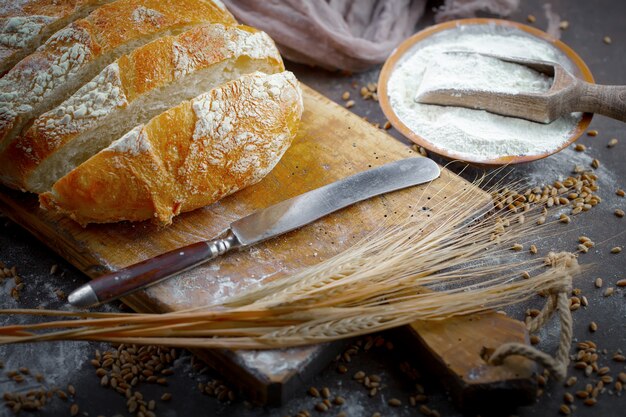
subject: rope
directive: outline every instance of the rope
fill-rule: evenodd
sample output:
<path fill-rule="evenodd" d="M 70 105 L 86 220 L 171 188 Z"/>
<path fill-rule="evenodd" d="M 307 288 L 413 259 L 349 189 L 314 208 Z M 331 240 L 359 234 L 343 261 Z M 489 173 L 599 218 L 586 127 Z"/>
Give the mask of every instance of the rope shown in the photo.
<path fill-rule="evenodd" d="M 562 290 L 555 294 L 551 294 L 541 311 L 527 326 L 528 330 L 532 333 L 538 331 L 549 319 L 555 311 L 558 311 L 561 331 L 558 349 L 554 357 L 547 354 L 534 347 L 521 343 L 506 343 L 498 347 L 488 361 L 493 365 L 501 365 L 506 357 L 514 355 L 521 356 L 534 361 L 541 365 L 553 376 L 558 380 L 564 380 L 567 375 L 567 369 L 569 362 L 569 353 L 572 343 L 573 325 L 573 321 L 570 309 L 570 302 L 567 290 Z"/>
<path fill-rule="evenodd" d="M 545 324 L 552 316 L 555 310 L 557 303 L 557 299 L 556 294 L 551 294 L 549 298 L 543 307 L 541 311 L 527 326 L 527 328 L 530 333 L 534 333 L 541 329 Z"/>

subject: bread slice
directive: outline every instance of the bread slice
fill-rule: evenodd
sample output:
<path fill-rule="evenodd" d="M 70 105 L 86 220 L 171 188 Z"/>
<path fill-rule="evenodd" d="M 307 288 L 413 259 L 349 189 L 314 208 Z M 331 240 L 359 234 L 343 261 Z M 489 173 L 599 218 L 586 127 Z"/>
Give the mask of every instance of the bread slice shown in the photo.
<path fill-rule="evenodd" d="M 78 167 L 54 184 L 52 191 L 40 195 L 40 204 L 46 209 L 64 213 L 81 224 L 115 222 L 123 220 L 138 221 L 150 219 L 164 225 L 171 223 L 173 216 L 210 204 L 227 195 L 257 182 L 270 172 L 290 145 L 298 127 L 303 109 L 302 96 L 297 80 L 290 71 L 271 75 L 255 73 L 223 85 L 167 111 L 154 118 L 145 125 L 138 126 Z"/>
<path fill-rule="evenodd" d="M 109 3 L 114 0 L 76 0 L 72 1 L 64 0 L 59 1 L 25 0 L 17 1 L 5 0 L 0 6 L 0 75 L 5 73 L 24 57 L 32 53 L 37 47 L 54 33 L 68 24 L 89 14 L 94 9 L 103 4 Z"/>
<path fill-rule="evenodd" d="M 95 76 L 107 65 L 122 55 L 159 37 L 178 33 L 203 23 L 219 23 L 236 24 L 234 18 L 221 4 L 210 0 L 119 0 L 102 6 L 94 11 L 87 17 L 74 22 L 56 33 L 34 53 L 25 58 L 0 79 L 0 151 L 6 148 L 28 122 L 60 103 Z"/>
<path fill-rule="evenodd" d="M 216 24 L 194 28 L 177 36 L 165 37 L 152 42 L 117 60 L 58 107 L 44 114 L 34 121 L 33 126 L 0 154 L 0 166 L 5 167 L 0 175 L 2 182 L 13 187 L 39 193 L 48 191 L 58 179 L 140 123 L 144 122 L 185 100 L 189 100 L 223 83 L 255 71 L 271 74 L 284 70 L 280 55 L 270 37 L 264 33 L 245 26 L 227 26 Z"/>

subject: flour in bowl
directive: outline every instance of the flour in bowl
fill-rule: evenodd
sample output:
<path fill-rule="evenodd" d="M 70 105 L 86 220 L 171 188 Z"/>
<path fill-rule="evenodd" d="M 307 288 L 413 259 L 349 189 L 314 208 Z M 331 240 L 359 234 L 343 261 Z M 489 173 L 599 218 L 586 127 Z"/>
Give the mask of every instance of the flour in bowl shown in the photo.
<path fill-rule="evenodd" d="M 416 98 L 430 92 L 442 89 L 469 90 L 511 94 L 526 93 L 546 93 L 552 85 L 553 78 L 523 65 L 507 62 L 494 57 L 475 53 L 459 52 L 445 52 L 436 55 L 428 62 L 416 95 Z"/>
<path fill-rule="evenodd" d="M 522 58 L 558 62 L 571 71 L 575 71 L 569 59 L 555 47 L 543 40 L 531 36 L 517 29 L 492 26 L 463 26 L 440 32 L 415 45 L 396 66 L 389 79 L 387 88 L 390 104 L 399 119 L 411 130 L 434 146 L 462 159 L 477 161 L 487 161 L 506 156 L 537 155 L 557 149 L 570 138 L 582 116 L 579 112 L 562 117 L 547 125 L 466 108 L 421 104 L 414 101 L 419 89 L 449 88 L 457 83 L 478 89 L 508 93 L 525 92 L 546 92 L 551 84 L 551 78 L 517 64 L 507 63 L 497 59 L 461 52 L 473 52 Z"/>

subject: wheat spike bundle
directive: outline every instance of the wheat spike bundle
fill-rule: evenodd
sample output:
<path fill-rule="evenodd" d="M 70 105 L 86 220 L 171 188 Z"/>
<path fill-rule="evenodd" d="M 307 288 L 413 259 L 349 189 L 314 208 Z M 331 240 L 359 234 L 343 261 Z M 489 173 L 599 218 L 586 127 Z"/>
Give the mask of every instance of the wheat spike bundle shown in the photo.
<path fill-rule="evenodd" d="M 40 315 L 67 318 L 35 324 L 10 325 L 0 328 L 0 344 L 52 340 L 93 340 L 137 344 L 153 344 L 176 347 L 201 348 L 262 349 L 305 345 L 361 335 L 407 324 L 417 320 L 437 320 L 499 308 L 526 300 L 539 293 L 554 294 L 571 288 L 572 277 L 580 270 L 575 258 L 568 256 L 565 262 L 558 261 L 559 256 L 551 256 L 548 268 L 544 258 L 524 259 L 511 250 L 514 244 L 523 244 L 537 238 L 539 229 L 550 225 L 538 225 L 532 210 L 521 215 L 507 210 L 497 210 L 472 196 L 469 187 L 427 211 L 417 210 L 409 217 L 389 221 L 369 236 L 337 256 L 290 276 L 278 279 L 231 298 L 220 304 L 165 314 L 139 314 L 71 312 L 34 310 L 4 310 L 2 314 Z M 521 270 L 534 274 L 530 279 L 521 278 Z"/>

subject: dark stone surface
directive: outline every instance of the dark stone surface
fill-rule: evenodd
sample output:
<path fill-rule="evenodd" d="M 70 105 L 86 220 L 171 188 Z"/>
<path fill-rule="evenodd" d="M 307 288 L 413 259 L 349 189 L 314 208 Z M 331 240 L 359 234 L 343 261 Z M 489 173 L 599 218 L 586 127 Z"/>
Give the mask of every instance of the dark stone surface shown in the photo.
<path fill-rule="evenodd" d="M 606 286 L 613 286 L 618 279 L 626 278 L 626 252 L 613 256 L 608 252 L 612 246 L 626 246 L 626 218 L 619 219 L 613 215 L 614 208 L 626 209 L 626 199 L 615 196 L 616 187 L 626 188 L 626 125 L 601 117 L 595 117 L 590 128 L 600 131 L 597 137 L 584 136 L 579 140 L 588 147 L 583 155 L 570 149 L 538 162 L 514 168 L 510 174 L 512 179 L 525 179 L 531 186 L 569 175 L 574 164 L 589 165 L 593 157 L 602 161 L 598 172 L 603 202 L 592 211 L 576 217 L 571 225 L 562 229 L 563 233 L 542 240 L 539 245 L 542 251 L 553 249 L 575 250 L 577 237 L 583 233 L 599 244 L 579 260 L 590 268 L 574 283 L 589 300 L 589 307 L 575 312 L 575 337 L 579 340 L 591 339 L 597 343 L 599 350 L 599 365 L 608 366 L 613 377 L 626 370 L 624 364 L 611 361 L 612 354 L 620 349 L 626 350 L 626 300 L 624 290 L 619 290 L 611 297 L 606 298 L 592 285 L 595 277 L 603 277 Z M 396 346 L 392 352 L 384 346 L 356 356 L 348 366 L 348 374 L 339 375 L 332 364 L 309 383 L 319 387 L 328 386 L 334 394 L 345 396 L 346 404 L 341 408 L 350 416 L 371 416 L 376 410 L 384 416 L 404 416 L 420 414 L 406 404 L 409 395 L 415 392 L 414 382 L 400 371 L 400 364 L 407 360 L 419 368 L 421 359 L 411 354 L 410 348 L 400 351 L 403 340 L 386 334 Z M 597 82 L 605 84 L 626 84 L 626 23 L 626 3 L 614 0 L 587 1 L 553 0 L 551 9 L 571 24 L 562 35 L 562 40 L 575 49 L 588 64 Z M 71 342 L 34 345 L 0 346 L 0 359 L 6 364 L 5 371 L 24 365 L 47 376 L 47 385 L 65 386 L 70 382 L 78 389 L 75 400 L 81 411 L 91 416 L 128 415 L 123 397 L 112 391 L 101 388 L 89 361 L 95 348 L 107 349 L 108 345 Z M 64 304 L 53 291 L 59 289 L 67 293 L 85 281 L 85 277 L 17 226 L 4 220 L 0 228 L 0 261 L 17 268 L 25 283 L 21 300 L 17 303 L 8 295 L 14 283 L 7 279 L 0 283 L 0 305 L 4 308 L 32 307 L 63 308 Z M 196 384 L 217 376 L 206 370 L 192 371 L 189 354 L 176 361 L 174 376 L 170 377 L 168 388 L 146 385 L 140 389 L 148 399 L 157 399 L 156 414 L 162 416 L 222 415 L 278 416 L 292 414 L 303 408 L 318 415 L 312 408 L 317 401 L 303 393 L 281 408 L 250 407 L 241 398 L 228 406 L 197 392 Z M 377 102 L 362 101 L 352 83 L 363 84 L 377 80 L 377 69 L 351 77 L 289 64 L 301 80 L 338 102 L 343 91 L 350 90 L 357 103 L 352 110 L 374 122 L 385 123 Z M 562 384 L 550 381 L 536 405 L 515 410 L 518 416 L 557 415 L 565 390 Z M 608 390 L 600 396 L 597 406 L 589 407 L 577 399 L 575 415 L 624 416 L 624 399 Z M 424 374 L 420 380 L 430 397 L 429 406 L 445 416 L 459 415 L 435 380 Z M 385 383 L 381 393 L 371 400 L 363 387 L 352 380 L 351 375 L 360 369 L 381 375 Z M 536 27 L 545 29 L 546 21 L 541 1 L 524 1 L 511 20 L 525 22 L 528 14 L 537 16 Z M 558 327 L 551 324 L 539 334 L 543 351 L 552 352 L 556 348 Z M 39 415 L 58 416 L 69 415 L 70 403 L 54 400 Z M 0 376 L 0 392 L 21 391 L 36 385 L 31 382 L 19 385 L 8 381 L 4 371 Z M 569 373 L 580 378 L 574 390 L 584 389 L 585 383 L 595 381 L 572 369 Z M 173 399 L 168 405 L 157 400 L 164 391 L 172 392 Z M 387 400 L 394 397 L 401 399 L 404 405 L 397 408 L 388 407 Z M 605 145 L 613 136 L 622 142 L 610 150 Z M 592 320 L 598 324 L 598 331 L 592 334 L 587 327 Z M 16 322 L 14 317 L 0 316 L 0 323 Z M 613 43 L 607 46 L 602 40 L 605 35 L 611 36 Z M 59 271 L 51 276 L 50 269 L 53 264 L 59 264 Z M 11 415 L 8 409 L 1 407 L 0 415 Z M 465 171 L 464 176 L 471 180 L 475 173 Z M 390 134 L 408 144 L 392 129 Z M 329 414 L 335 415 L 340 411 L 337 406 Z M 117 307 L 106 307 L 106 311 L 114 311 Z"/>

